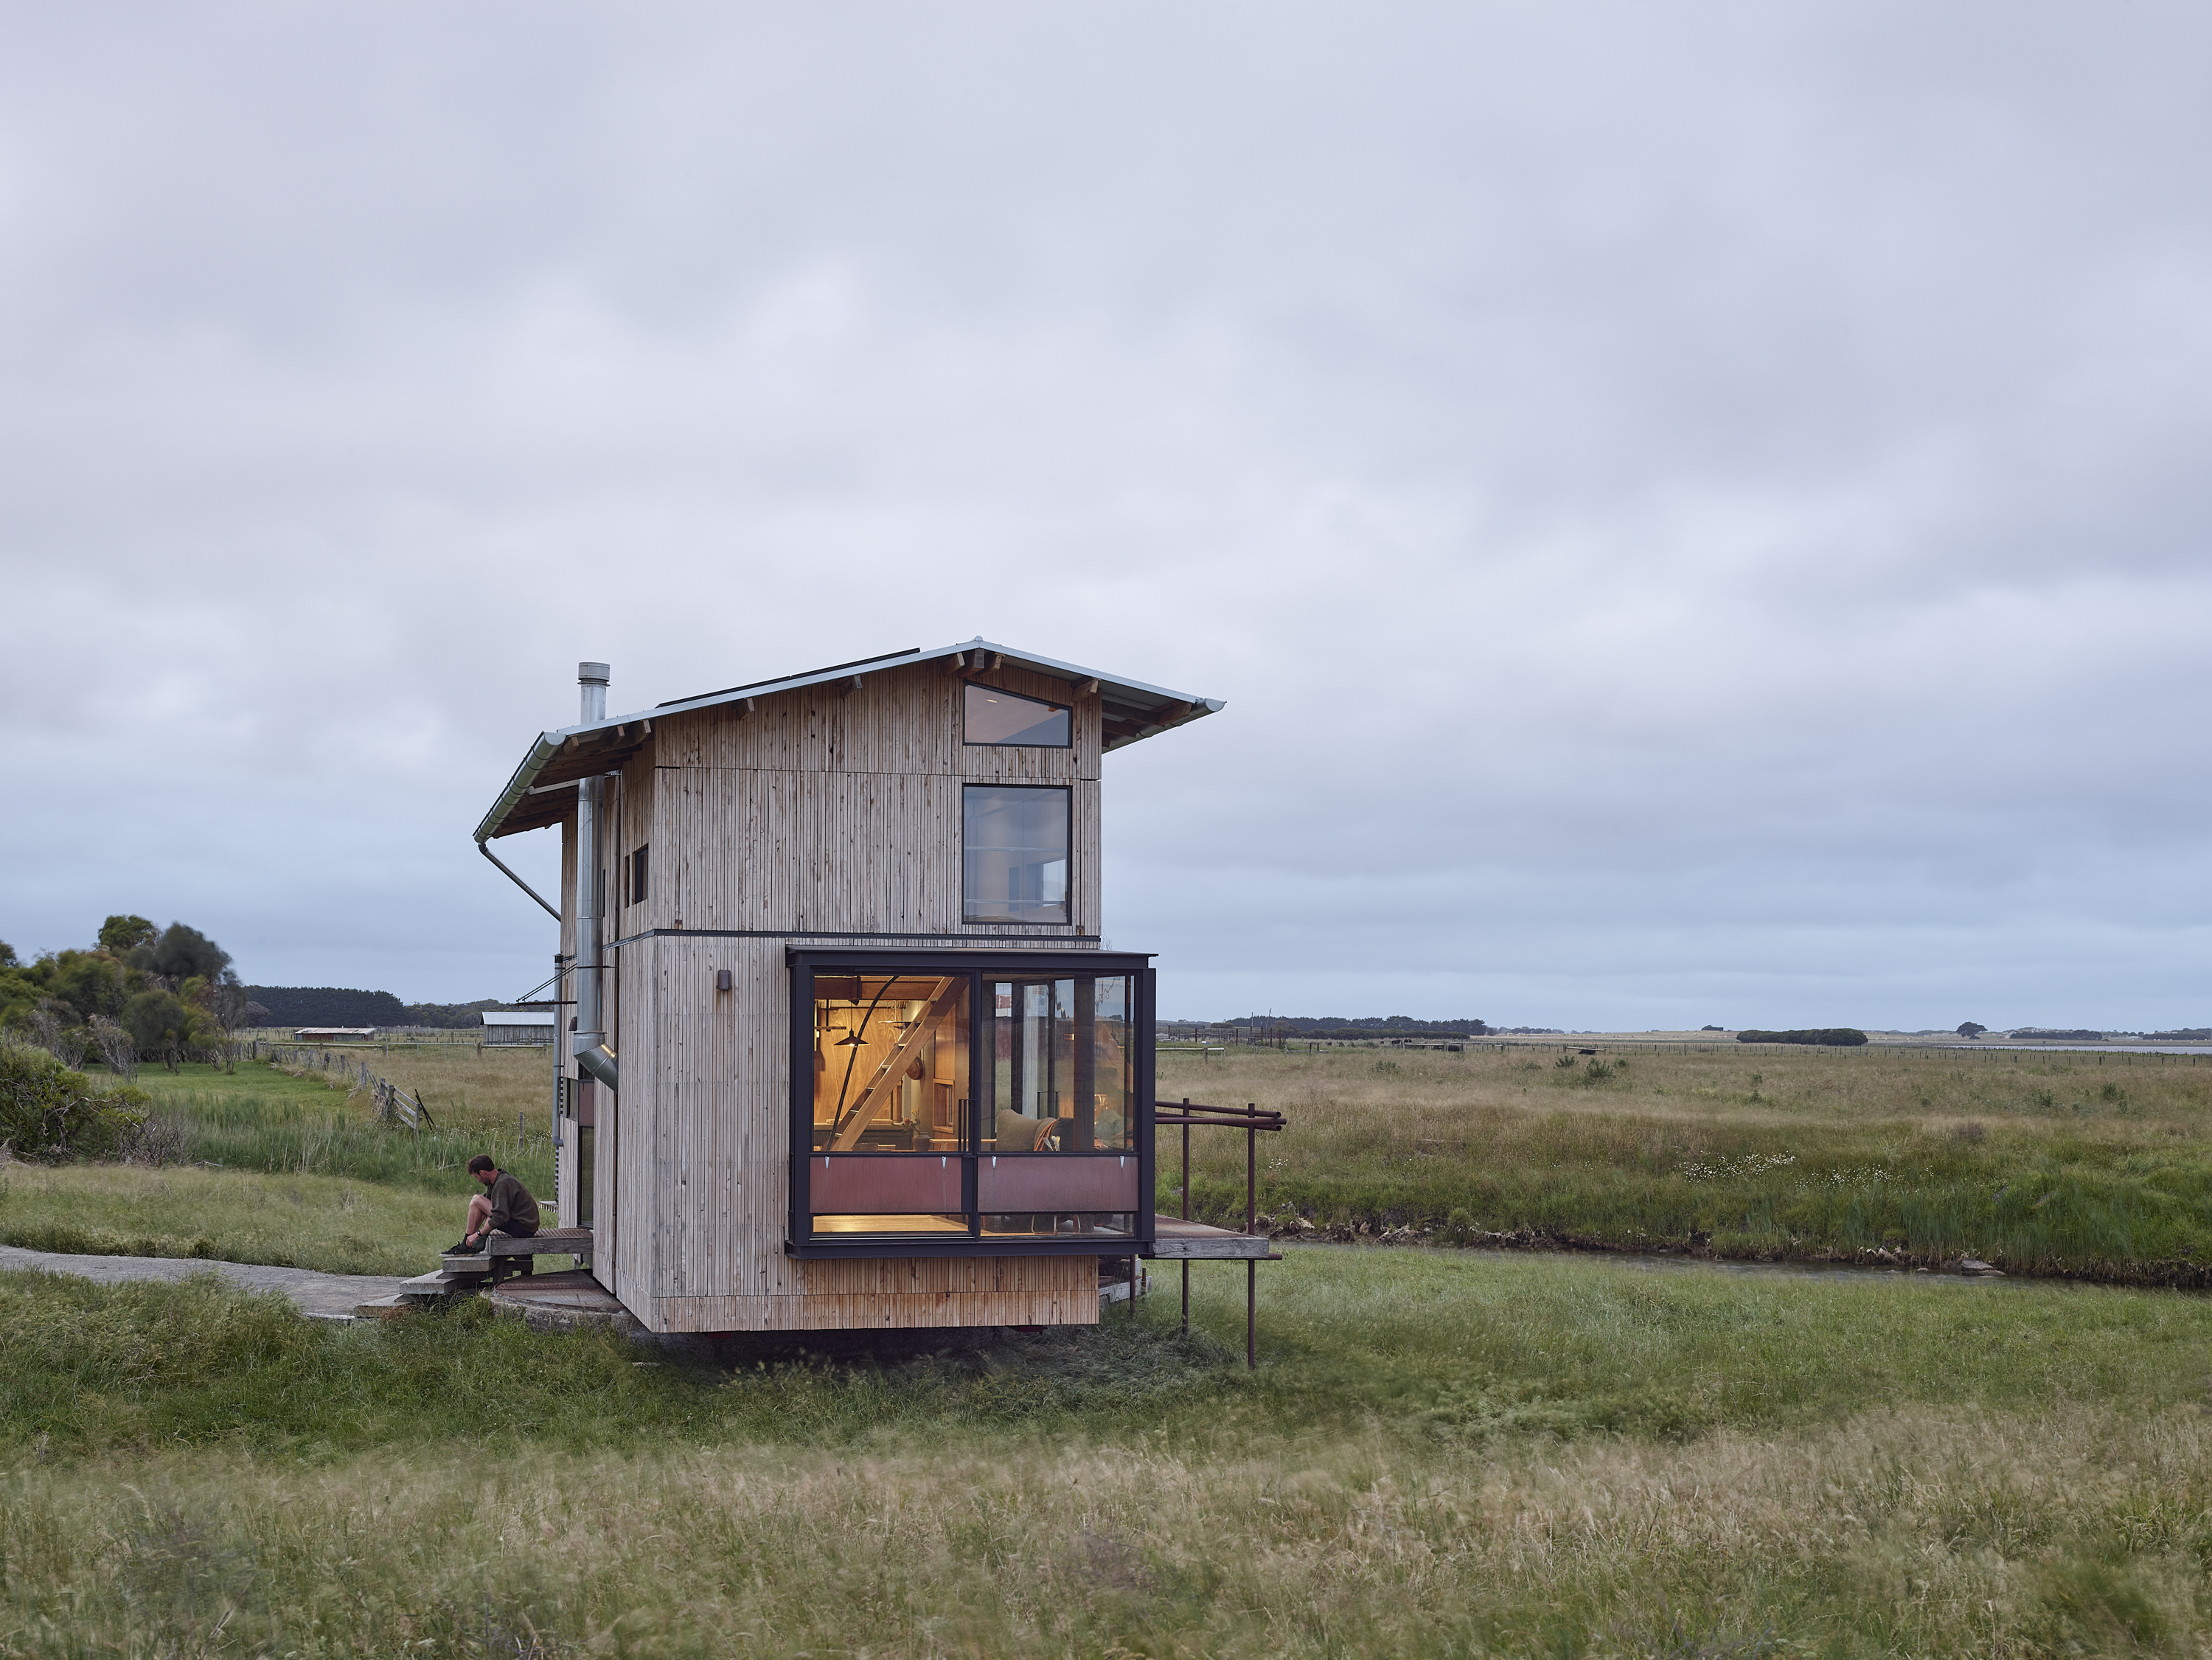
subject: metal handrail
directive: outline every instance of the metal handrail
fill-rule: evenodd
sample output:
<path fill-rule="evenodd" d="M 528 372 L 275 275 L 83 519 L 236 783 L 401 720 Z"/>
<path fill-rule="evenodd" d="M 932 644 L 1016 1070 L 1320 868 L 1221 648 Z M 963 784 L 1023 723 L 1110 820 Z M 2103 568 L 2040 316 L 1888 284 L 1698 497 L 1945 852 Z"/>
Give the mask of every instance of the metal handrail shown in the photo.
<path fill-rule="evenodd" d="M 1154 1112 L 1153 1123 L 1182 1125 L 1182 1220 L 1190 1220 L 1190 1128 L 1198 1124 L 1245 1129 L 1248 1138 L 1248 1196 L 1246 1234 L 1256 1231 L 1256 1135 L 1261 1132 L 1279 1132 L 1287 1126 L 1284 1114 L 1249 1103 L 1242 1109 L 1194 1103 L 1185 1097 L 1176 1107 Z M 1248 1257 L 1248 1370 L 1256 1370 L 1256 1259 Z M 1187 1336 L 1189 1328 L 1189 1262 L 1186 1257 L 1182 1263 L 1182 1330 Z"/>

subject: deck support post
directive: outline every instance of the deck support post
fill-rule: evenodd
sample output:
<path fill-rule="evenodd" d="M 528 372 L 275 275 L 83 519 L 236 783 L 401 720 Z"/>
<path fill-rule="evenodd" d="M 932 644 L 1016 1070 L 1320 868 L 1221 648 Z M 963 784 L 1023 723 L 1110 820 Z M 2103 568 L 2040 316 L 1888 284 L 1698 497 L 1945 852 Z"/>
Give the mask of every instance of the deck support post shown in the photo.
<path fill-rule="evenodd" d="M 1182 1126 L 1182 1219 L 1187 1221 L 1190 1217 L 1190 1125 L 1188 1120 L 1189 1098 L 1182 1098 L 1184 1121 Z M 1182 1265 L 1182 1333 L 1187 1338 L 1189 1329 L 1189 1262 L 1186 1258 Z"/>
<path fill-rule="evenodd" d="M 1256 1221 L 1256 1126 L 1248 1125 L 1248 1183 L 1247 1234 L 1255 1231 Z M 1248 1113 L 1256 1113 L 1256 1104 L 1248 1104 Z"/>
<path fill-rule="evenodd" d="M 1259 1262 L 1245 1256 L 1245 1370 L 1251 1373 L 1259 1370 Z M 1259 1233 L 1259 1124 L 1245 1124 L 1245 1233 Z M 1244 1110 L 1254 1114 L 1260 1110 L 1257 1100 L 1247 1100 Z"/>

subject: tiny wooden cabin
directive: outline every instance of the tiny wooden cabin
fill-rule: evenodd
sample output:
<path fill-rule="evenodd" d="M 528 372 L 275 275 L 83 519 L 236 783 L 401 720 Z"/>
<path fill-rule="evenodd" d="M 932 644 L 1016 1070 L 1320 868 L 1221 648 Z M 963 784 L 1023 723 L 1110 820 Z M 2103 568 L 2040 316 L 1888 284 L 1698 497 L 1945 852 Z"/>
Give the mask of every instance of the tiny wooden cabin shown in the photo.
<path fill-rule="evenodd" d="M 1146 1255 L 1153 1242 L 1153 973 L 1149 955 L 1104 950 L 1098 895 L 1103 754 L 1218 710 L 1222 704 L 976 641 L 719 690 L 607 718 L 605 665 L 582 665 L 583 720 L 539 737 L 476 832 L 477 843 L 557 824 L 562 842 L 558 1007 L 568 1035 L 556 1116 L 561 1219 L 591 1228 L 593 1276 L 650 1331 L 668 1332 L 1095 1323 L 1099 1258 Z"/>

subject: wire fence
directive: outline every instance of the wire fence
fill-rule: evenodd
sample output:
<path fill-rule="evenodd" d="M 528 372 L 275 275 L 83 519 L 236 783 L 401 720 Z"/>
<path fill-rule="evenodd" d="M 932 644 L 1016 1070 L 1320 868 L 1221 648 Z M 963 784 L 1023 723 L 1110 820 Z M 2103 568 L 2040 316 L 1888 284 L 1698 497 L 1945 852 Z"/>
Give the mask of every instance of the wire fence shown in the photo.
<path fill-rule="evenodd" d="M 257 1041 L 253 1043 L 254 1059 L 265 1058 L 277 1065 L 305 1071 L 319 1069 L 326 1076 L 370 1093 L 379 1122 L 419 1134 L 425 1128 L 436 1130 L 436 1124 L 419 1096 L 371 1072 L 364 1060 L 345 1051 Z"/>

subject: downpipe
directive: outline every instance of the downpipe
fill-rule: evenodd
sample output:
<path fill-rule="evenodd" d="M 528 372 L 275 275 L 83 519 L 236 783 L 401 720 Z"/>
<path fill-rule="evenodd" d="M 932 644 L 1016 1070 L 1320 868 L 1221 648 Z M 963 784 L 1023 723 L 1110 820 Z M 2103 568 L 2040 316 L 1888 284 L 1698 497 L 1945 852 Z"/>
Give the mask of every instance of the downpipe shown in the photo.
<path fill-rule="evenodd" d="M 618 1093 L 618 1069 L 616 1054 L 606 1040 L 604 1019 L 602 931 L 605 895 L 600 849 L 605 793 L 605 779 L 597 776 L 579 782 L 577 826 L 577 916 L 575 978 L 577 1018 L 571 1047 L 579 1068 L 612 1091 Z M 582 721 L 586 726 L 604 721 L 610 670 L 605 663 L 583 662 L 579 666 Z"/>

